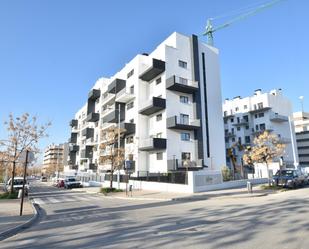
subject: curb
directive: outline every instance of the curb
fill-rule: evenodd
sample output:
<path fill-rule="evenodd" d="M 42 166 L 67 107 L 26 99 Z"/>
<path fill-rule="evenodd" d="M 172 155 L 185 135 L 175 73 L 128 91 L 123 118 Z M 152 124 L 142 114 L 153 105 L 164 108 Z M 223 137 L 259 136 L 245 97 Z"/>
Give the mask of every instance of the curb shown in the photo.
<path fill-rule="evenodd" d="M 38 209 L 39 209 L 39 205 L 30 200 L 34 214 L 29 220 L 22 224 L 18 225 L 15 227 L 11 228 L 6 231 L 0 233 L 0 241 L 4 240 L 10 237 L 15 235 L 21 231 L 26 229 L 33 225 L 38 219 L 39 218 L 39 214 Z"/>
<path fill-rule="evenodd" d="M 145 200 L 152 201 L 173 201 L 173 198 L 156 198 L 140 197 L 142 198 L 136 197 L 127 197 L 111 196 L 106 196 L 102 194 L 103 199 L 104 198 L 111 199 L 115 199 L 132 200 L 137 200 L 141 201 Z"/>

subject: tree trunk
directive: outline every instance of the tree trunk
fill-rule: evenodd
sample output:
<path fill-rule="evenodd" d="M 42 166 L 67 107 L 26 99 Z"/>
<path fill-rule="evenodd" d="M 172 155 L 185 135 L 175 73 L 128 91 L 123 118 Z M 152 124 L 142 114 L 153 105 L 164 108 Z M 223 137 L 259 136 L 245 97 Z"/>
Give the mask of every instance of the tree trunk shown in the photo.
<path fill-rule="evenodd" d="M 266 161 L 267 172 L 268 182 L 269 186 L 271 186 L 271 182 L 269 172 L 269 166 L 267 162 Z"/>

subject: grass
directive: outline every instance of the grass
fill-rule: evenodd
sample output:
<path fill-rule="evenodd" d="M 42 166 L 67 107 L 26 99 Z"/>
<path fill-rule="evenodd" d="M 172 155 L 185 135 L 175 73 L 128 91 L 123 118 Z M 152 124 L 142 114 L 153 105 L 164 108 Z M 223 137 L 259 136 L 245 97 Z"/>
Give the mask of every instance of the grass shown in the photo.
<path fill-rule="evenodd" d="M 9 192 L 4 192 L 6 193 L 1 193 L 0 195 L 0 199 L 17 199 L 18 195 L 18 192 L 13 192 L 12 194 Z"/>
<path fill-rule="evenodd" d="M 101 188 L 100 191 L 102 193 L 106 195 L 106 194 L 110 193 L 119 192 L 123 192 L 123 190 L 114 188 L 104 187 L 106 188 Z"/>

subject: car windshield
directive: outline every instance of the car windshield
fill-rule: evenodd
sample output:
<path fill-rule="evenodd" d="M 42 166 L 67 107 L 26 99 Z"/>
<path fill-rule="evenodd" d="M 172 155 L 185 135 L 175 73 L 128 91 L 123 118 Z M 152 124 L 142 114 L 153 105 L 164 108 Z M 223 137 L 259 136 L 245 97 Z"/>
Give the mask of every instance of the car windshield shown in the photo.
<path fill-rule="evenodd" d="M 23 183 L 23 179 L 14 179 L 14 185 L 22 185 Z"/>
<path fill-rule="evenodd" d="M 66 180 L 70 182 L 75 182 L 75 179 L 74 178 L 70 178 Z"/>
<path fill-rule="evenodd" d="M 276 174 L 277 176 L 281 175 L 282 176 L 293 176 L 293 170 L 280 170 L 282 171 L 278 171 Z"/>

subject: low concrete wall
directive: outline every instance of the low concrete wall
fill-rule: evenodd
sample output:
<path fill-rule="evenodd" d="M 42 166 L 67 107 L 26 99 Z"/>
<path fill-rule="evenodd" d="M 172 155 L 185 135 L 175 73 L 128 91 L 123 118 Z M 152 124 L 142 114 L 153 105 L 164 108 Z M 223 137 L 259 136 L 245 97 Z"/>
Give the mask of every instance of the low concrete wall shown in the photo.
<path fill-rule="evenodd" d="M 258 179 L 248 179 L 232 181 L 224 182 L 220 184 L 206 185 L 198 188 L 197 187 L 195 192 L 200 192 L 216 190 L 229 189 L 231 188 L 244 187 L 246 186 L 248 181 L 252 183 L 253 185 L 257 184 L 261 184 L 269 182 L 267 178 L 260 178 Z"/>
<path fill-rule="evenodd" d="M 164 192 L 184 193 L 193 193 L 193 189 L 191 185 L 181 184 L 176 184 L 160 182 L 153 182 L 141 181 L 131 180 L 130 179 L 129 184 L 133 186 L 133 189 L 146 190 L 150 190 Z"/>

